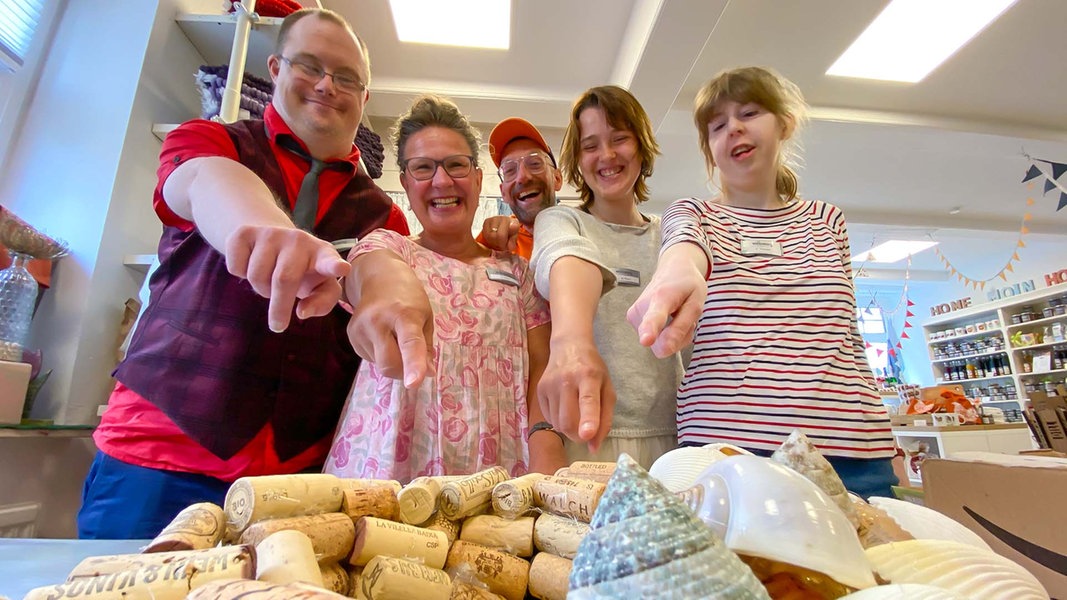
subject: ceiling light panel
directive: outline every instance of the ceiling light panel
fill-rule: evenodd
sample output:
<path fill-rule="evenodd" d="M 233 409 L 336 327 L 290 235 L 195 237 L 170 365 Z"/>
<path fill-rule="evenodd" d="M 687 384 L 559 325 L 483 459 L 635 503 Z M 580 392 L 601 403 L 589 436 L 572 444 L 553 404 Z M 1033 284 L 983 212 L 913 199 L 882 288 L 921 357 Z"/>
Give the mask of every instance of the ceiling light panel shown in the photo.
<path fill-rule="evenodd" d="M 932 241 L 919 241 L 891 240 L 850 258 L 854 264 L 867 262 L 878 263 L 894 263 L 934 246 L 939 243 Z"/>
<path fill-rule="evenodd" d="M 510 46 L 511 0 L 389 0 L 398 38 L 401 42 L 505 50 Z"/>

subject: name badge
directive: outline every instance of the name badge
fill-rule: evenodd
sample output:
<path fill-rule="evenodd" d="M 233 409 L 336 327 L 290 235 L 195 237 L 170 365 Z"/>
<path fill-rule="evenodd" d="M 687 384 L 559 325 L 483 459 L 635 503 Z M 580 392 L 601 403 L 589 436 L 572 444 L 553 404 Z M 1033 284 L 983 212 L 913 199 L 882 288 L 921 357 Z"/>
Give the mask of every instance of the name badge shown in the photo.
<path fill-rule="evenodd" d="M 520 286 L 518 279 L 510 273 L 502 270 L 490 267 L 486 267 L 486 271 L 487 277 L 492 281 L 516 287 Z"/>
<path fill-rule="evenodd" d="M 620 286 L 627 286 L 629 287 L 641 285 L 640 272 L 636 270 L 625 268 L 619 268 L 617 269 L 613 269 L 616 279 L 617 284 Z"/>
<path fill-rule="evenodd" d="M 782 256 L 782 249 L 780 243 L 772 240 L 754 239 L 743 239 L 741 242 L 741 252 L 745 255 L 759 255 Z"/>
<path fill-rule="evenodd" d="M 342 255 L 353 248 L 357 244 L 358 240 L 357 238 L 345 238 L 334 241 L 331 243 L 335 250 Z"/>

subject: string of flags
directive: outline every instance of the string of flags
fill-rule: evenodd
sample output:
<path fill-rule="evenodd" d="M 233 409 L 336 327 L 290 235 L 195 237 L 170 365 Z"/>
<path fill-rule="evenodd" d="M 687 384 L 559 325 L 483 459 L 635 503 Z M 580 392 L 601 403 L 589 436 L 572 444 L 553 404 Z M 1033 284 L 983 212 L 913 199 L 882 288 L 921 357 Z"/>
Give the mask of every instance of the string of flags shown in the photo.
<path fill-rule="evenodd" d="M 1021 183 L 1030 182 L 1035 179 L 1042 178 L 1044 179 L 1042 195 L 1047 195 L 1048 191 L 1059 190 L 1059 199 L 1056 210 L 1058 211 L 1067 206 L 1067 184 L 1058 182 L 1067 171 L 1067 164 L 1034 158 L 1024 154 L 1031 162 L 1031 164 Z M 1046 172 L 1038 166 L 1038 163 L 1049 165 L 1051 172 Z"/>

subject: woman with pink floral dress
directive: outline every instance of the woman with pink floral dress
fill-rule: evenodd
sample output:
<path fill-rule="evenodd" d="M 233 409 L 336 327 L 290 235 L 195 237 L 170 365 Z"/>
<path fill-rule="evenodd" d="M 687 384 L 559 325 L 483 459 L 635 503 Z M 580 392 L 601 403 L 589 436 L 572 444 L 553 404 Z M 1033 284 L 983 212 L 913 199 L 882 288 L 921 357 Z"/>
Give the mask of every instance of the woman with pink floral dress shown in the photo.
<path fill-rule="evenodd" d="M 417 99 L 411 110 L 400 118 L 394 131 L 402 184 L 423 230 L 410 238 L 379 229 L 359 242 L 350 255 L 354 276 L 370 283 L 369 264 L 384 269 L 410 267 L 424 286 L 433 314 L 433 349 L 435 373 L 414 390 L 381 372 L 370 359 L 364 361 L 356 378 L 324 469 L 339 476 L 409 480 L 422 475 L 469 474 L 498 464 L 517 476 L 533 468 L 547 473 L 567 463 L 561 441 L 550 435 L 527 437 L 529 423 L 543 420 L 534 391 L 548 356 L 549 316 L 545 301 L 536 293 L 528 261 L 512 254 L 491 251 L 475 241 L 471 232 L 481 188 L 482 171 L 477 167 L 478 134 L 454 104 L 443 98 L 428 96 Z"/>

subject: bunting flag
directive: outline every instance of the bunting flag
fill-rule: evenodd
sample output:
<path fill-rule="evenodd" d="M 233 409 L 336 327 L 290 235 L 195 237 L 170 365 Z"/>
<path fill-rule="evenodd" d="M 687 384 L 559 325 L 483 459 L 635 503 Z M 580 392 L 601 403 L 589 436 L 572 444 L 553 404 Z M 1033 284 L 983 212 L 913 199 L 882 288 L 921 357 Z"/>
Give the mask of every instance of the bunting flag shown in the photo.
<path fill-rule="evenodd" d="M 1062 210 L 1067 204 L 1067 183 L 1061 183 L 1060 181 L 1067 172 L 1067 163 L 1059 163 L 1047 160 L 1028 157 L 1031 161 L 1031 165 L 1027 171 L 1022 182 L 1026 183 L 1039 178 L 1043 179 L 1043 195 L 1047 195 L 1049 191 L 1059 190 L 1059 200 L 1057 206 L 1056 211 Z M 1049 165 L 1051 173 L 1047 173 L 1040 168 L 1037 163 L 1043 163 Z"/>

